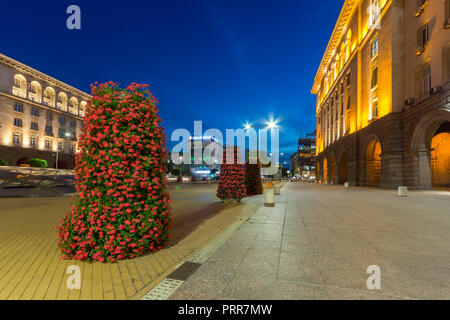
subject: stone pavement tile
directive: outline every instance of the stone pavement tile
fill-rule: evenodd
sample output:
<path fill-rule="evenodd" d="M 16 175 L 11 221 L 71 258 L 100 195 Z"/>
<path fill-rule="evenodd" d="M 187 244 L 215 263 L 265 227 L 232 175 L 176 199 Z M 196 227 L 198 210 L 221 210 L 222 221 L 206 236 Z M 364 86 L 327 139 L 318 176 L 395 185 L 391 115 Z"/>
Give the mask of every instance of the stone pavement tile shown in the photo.
<path fill-rule="evenodd" d="M 387 263 L 380 267 L 381 269 L 381 282 L 382 292 L 387 294 L 418 299 L 450 299 L 450 279 L 448 275 L 450 270 L 441 268 L 442 272 L 437 272 L 405 264 L 399 265 L 392 265 Z"/>
<path fill-rule="evenodd" d="M 371 276 L 367 274 L 367 268 L 372 265 L 378 265 L 382 270 L 385 264 L 380 264 L 379 260 L 377 260 L 370 256 L 348 257 L 325 255 L 316 255 L 315 258 L 323 280 L 324 284 L 331 286 L 345 288 L 360 290 L 367 290 L 367 279 Z"/>
<path fill-rule="evenodd" d="M 308 244 L 299 243 L 294 241 L 294 242 L 287 240 L 284 238 L 282 243 L 281 250 L 281 255 L 286 255 L 302 257 L 307 257 L 312 259 L 314 255 L 314 252 L 312 246 Z"/>
<path fill-rule="evenodd" d="M 236 299 L 243 300 L 266 300 L 273 299 L 274 295 L 274 287 L 275 279 L 273 275 L 271 274 L 256 275 L 245 272 L 241 273 L 237 273 L 236 276 L 232 279 L 227 287 L 223 292 L 223 296 L 228 297 L 232 297 Z"/>
<path fill-rule="evenodd" d="M 242 261 L 248 252 L 248 248 L 240 248 L 228 247 L 222 246 L 209 258 L 207 262 L 215 263 L 219 265 L 220 264 L 226 264 L 232 267 L 236 267 L 240 265 Z"/>
<path fill-rule="evenodd" d="M 283 253 L 282 253 L 280 257 L 277 279 L 285 281 L 296 281 L 309 283 L 322 285 L 323 281 L 322 277 L 314 259 L 312 256 L 295 256 Z"/>
<path fill-rule="evenodd" d="M 243 259 L 239 267 L 239 271 L 242 272 L 258 273 L 260 274 L 265 273 L 272 274 L 276 275 L 280 255 L 279 250 L 257 249 L 251 249 Z"/>
<path fill-rule="evenodd" d="M 212 262 L 206 262 L 191 276 L 188 279 L 175 293 L 171 298 L 176 300 L 178 296 L 181 299 L 186 299 L 194 294 L 196 296 L 221 297 L 223 292 L 234 276 L 236 271 L 236 268 L 228 264 L 224 264 Z"/>
<path fill-rule="evenodd" d="M 353 290 L 344 288 L 340 288 L 328 286 L 325 286 L 328 297 L 328 299 L 333 300 L 403 300 L 408 299 L 402 297 L 387 295 L 383 294 L 382 291 L 376 290 L 368 290 L 364 291 L 358 290 Z"/>
<path fill-rule="evenodd" d="M 293 242 L 301 244 L 308 244 L 312 241 L 311 240 L 309 236 L 308 233 L 301 231 L 296 232 L 292 231 L 290 231 L 286 233 L 286 230 L 284 230 L 283 233 L 283 242 Z"/>
<path fill-rule="evenodd" d="M 281 280 L 274 283 L 274 288 L 273 299 L 276 300 L 324 300 L 328 299 L 328 295 L 326 290 L 324 286 L 315 284 L 299 282 L 300 281 L 289 281 Z"/>

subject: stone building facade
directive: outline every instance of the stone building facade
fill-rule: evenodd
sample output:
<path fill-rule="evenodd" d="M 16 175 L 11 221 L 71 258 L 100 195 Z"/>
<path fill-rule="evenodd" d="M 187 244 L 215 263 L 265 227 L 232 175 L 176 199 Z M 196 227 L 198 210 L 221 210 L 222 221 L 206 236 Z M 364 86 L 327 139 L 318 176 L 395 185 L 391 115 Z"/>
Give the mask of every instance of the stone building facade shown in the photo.
<path fill-rule="evenodd" d="M 58 168 L 74 168 L 74 157 L 78 147 L 77 142 L 83 126 L 83 118 L 89 95 L 4 55 L 0 54 L 0 158 L 4 159 L 9 165 L 13 166 L 27 163 L 29 159 L 36 158 L 45 159 L 50 167 L 56 167 L 56 159 L 58 155 Z"/>
<path fill-rule="evenodd" d="M 403 185 L 415 188 L 450 187 L 450 0 L 346 0 L 315 78 L 312 93 L 317 95 L 316 115 L 317 123 L 317 177 L 321 182 L 392 188 Z"/>

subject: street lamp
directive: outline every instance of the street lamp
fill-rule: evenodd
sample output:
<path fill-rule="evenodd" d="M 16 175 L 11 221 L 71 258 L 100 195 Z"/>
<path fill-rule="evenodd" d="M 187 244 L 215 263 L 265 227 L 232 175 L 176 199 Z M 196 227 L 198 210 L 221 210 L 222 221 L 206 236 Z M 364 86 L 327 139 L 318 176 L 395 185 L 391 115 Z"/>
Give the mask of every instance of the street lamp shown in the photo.
<path fill-rule="evenodd" d="M 56 160 L 56 169 L 58 169 L 59 155 L 59 143 L 57 140 Z M 65 138 L 67 139 L 71 137 L 71 133 L 70 132 L 66 132 L 64 135 Z"/>

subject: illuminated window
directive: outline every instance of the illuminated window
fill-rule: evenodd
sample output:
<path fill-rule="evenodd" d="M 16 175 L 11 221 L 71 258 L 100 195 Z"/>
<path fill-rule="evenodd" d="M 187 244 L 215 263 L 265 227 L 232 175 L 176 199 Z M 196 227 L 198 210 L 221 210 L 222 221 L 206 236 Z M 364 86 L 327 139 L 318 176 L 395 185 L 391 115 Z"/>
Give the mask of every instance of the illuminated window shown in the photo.
<path fill-rule="evenodd" d="M 50 149 L 51 143 L 50 145 L 50 140 L 45 140 L 45 149 Z"/>
<path fill-rule="evenodd" d="M 431 89 L 431 67 L 429 64 L 423 69 L 422 74 L 422 93 L 421 91 L 422 96 L 425 96 L 429 94 Z"/>
<path fill-rule="evenodd" d="M 35 107 L 32 107 L 31 111 L 31 115 L 37 117 L 39 117 L 39 109 Z"/>
<path fill-rule="evenodd" d="M 53 132 L 52 127 L 51 125 L 46 125 L 45 131 L 46 135 L 53 136 Z"/>
<path fill-rule="evenodd" d="M 31 122 L 31 130 L 38 131 L 38 123 L 34 122 Z"/>
<path fill-rule="evenodd" d="M 34 148 L 37 144 L 37 140 L 36 137 L 30 137 L 30 146 L 34 146 Z"/>
<path fill-rule="evenodd" d="M 18 127 L 22 127 L 22 119 L 15 118 L 14 121 L 14 126 Z"/>
<path fill-rule="evenodd" d="M 371 58 L 374 59 L 378 54 L 378 37 L 377 37 L 372 41 L 371 48 Z"/>
<path fill-rule="evenodd" d="M 58 151 L 62 151 L 63 150 L 63 146 L 62 142 L 58 142 L 57 146 L 58 150 Z"/>
<path fill-rule="evenodd" d="M 14 111 L 18 112 L 23 113 L 23 105 L 18 103 L 17 102 L 14 106 Z"/>
<path fill-rule="evenodd" d="M 418 30 L 417 39 L 417 44 L 416 55 L 418 55 L 422 54 L 425 50 L 426 47 L 430 40 L 430 35 L 429 28 L 428 24 L 423 26 Z"/>
<path fill-rule="evenodd" d="M 378 68 L 377 66 L 372 70 L 371 83 L 371 89 L 375 89 L 378 85 Z"/>
<path fill-rule="evenodd" d="M 55 107 L 56 101 L 56 94 L 54 89 L 50 87 L 47 87 L 44 91 L 44 105 L 52 107 Z"/>
<path fill-rule="evenodd" d="M 14 76 L 14 85 L 12 89 L 12 90 L 13 95 L 20 96 L 18 97 L 26 98 L 27 94 L 27 81 L 25 77 L 21 75 L 18 74 Z"/>
<path fill-rule="evenodd" d="M 13 136 L 13 144 L 18 145 L 22 144 L 21 143 L 20 135 L 16 133 L 14 133 Z"/>

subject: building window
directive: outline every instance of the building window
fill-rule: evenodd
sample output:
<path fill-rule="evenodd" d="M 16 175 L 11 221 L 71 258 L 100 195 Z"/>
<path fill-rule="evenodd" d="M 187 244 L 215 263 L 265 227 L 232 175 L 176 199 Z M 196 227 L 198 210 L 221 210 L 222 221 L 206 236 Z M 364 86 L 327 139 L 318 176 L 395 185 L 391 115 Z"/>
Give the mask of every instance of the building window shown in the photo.
<path fill-rule="evenodd" d="M 13 136 L 13 144 L 18 145 L 22 144 L 21 143 L 20 135 L 16 133 L 14 133 Z"/>
<path fill-rule="evenodd" d="M 62 142 L 58 142 L 57 146 L 58 150 L 58 151 L 62 151 L 63 150 L 63 146 Z"/>
<path fill-rule="evenodd" d="M 39 117 L 39 109 L 35 107 L 32 107 L 31 111 L 31 115 L 37 117 Z"/>
<path fill-rule="evenodd" d="M 53 135 L 52 126 L 50 125 L 46 125 L 45 132 L 46 134 L 51 136 Z"/>
<path fill-rule="evenodd" d="M 428 4 L 429 0 L 417 0 L 417 8 L 415 14 L 416 17 L 420 16 L 425 10 L 425 9 Z"/>
<path fill-rule="evenodd" d="M 431 89 L 431 67 L 432 66 L 428 65 L 423 69 L 422 74 L 422 93 L 421 91 L 422 96 L 425 96 L 429 94 Z"/>
<path fill-rule="evenodd" d="M 370 104 L 369 121 L 377 117 L 378 117 L 378 66 L 375 66 L 372 71 L 371 80 Z"/>
<path fill-rule="evenodd" d="M 14 121 L 14 126 L 18 127 L 22 127 L 22 119 L 15 118 Z"/>
<path fill-rule="evenodd" d="M 31 130 L 39 131 L 38 130 L 38 123 L 34 122 L 31 122 Z"/>
<path fill-rule="evenodd" d="M 376 65 L 375 69 L 374 67 L 372 71 L 371 82 L 371 88 L 372 90 L 378 86 L 378 68 Z"/>
<path fill-rule="evenodd" d="M 18 112 L 23 113 L 23 105 L 18 103 L 17 102 L 14 106 L 14 111 Z"/>
<path fill-rule="evenodd" d="M 63 125 L 65 124 L 65 120 L 63 116 L 59 116 L 58 122 Z"/>
<path fill-rule="evenodd" d="M 53 120 L 53 116 L 52 112 L 48 111 L 47 110 L 46 119 L 50 121 Z"/>
<path fill-rule="evenodd" d="M 34 148 L 37 144 L 36 139 L 36 137 L 31 137 L 30 140 L 30 146 L 34 146 Z"/>
<path fill-rule="evenodd" d="M 425 50 L 426 47 L 430 40 L 430 35 L 429 28 L 428 24 L 419 29 L 418 32 L 418 43 L 416 51 L 417 56 L 418 55 L 422 54 Z"/>
<path fill-rule="evenodd" d="M 73 153 L 75 152 L 75 146 L 76 145 L 72 144 L 70 146 L 70 152 Z"/>
<path fill-rule="evenodd" d="M 70 119 L 70 125 L 71 127 L 75 127 L 76 125 L 76 121 L 72 119 L 71 121 Z"/>
<path fill-rule="evenodd" d="M 374 59 L 378 54 L 378 37 L 377 37 L 372 41 L 371 48 L 371 58 Z"/>
<path fill-rule="evenodd" d="M 445 3 L 445 13 L 444 20 L 445 18 L 444 24 L 444 28 L 449 29 L 450 27 L 450 0 L 446 0 Z"/>
<path fill-rule="evenodd" d="M 58 133 L 59 137 L 64 137 L 65 130 L 61 128 L 59 128 Z"/>
<path fill-rule="evenodd" d="M 25 77 L 21 75 L 18 74 L 14 76 L 14 84 L 12 90 L 13 95 L 25 98 L 27 97 L 27 81 Z"/>
<path fill-rule="evenodd" d="M 50 149 L 50 140 L 45 140 L 45 149 Z"/>

